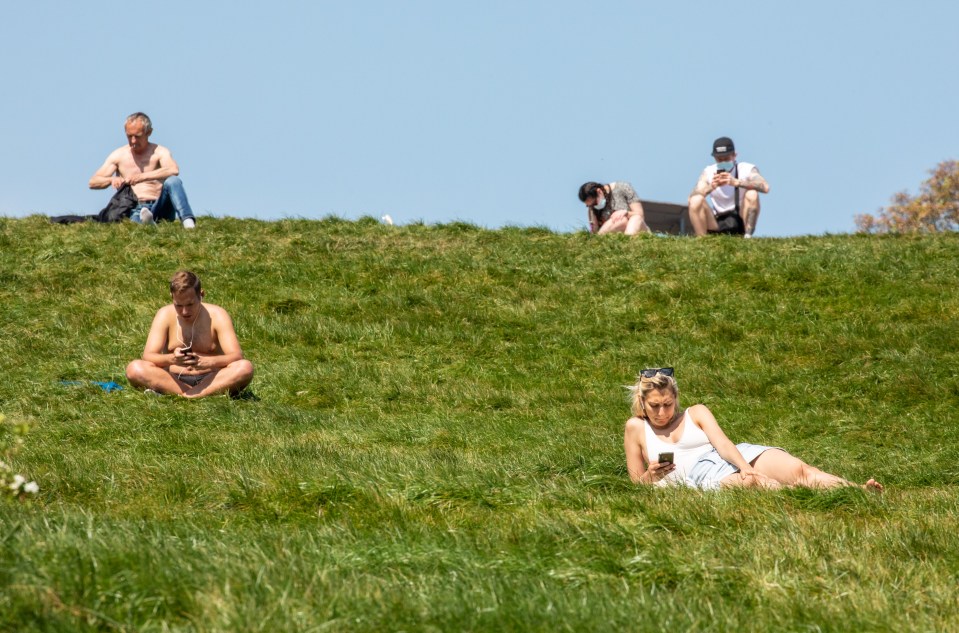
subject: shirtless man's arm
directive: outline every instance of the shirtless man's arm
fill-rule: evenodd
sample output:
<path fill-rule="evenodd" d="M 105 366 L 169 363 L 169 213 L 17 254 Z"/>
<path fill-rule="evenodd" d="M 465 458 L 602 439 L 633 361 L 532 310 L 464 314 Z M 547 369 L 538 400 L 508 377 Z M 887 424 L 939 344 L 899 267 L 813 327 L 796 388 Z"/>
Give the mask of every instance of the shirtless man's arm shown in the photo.
<path fill-rule="evenodd" d="M 120 148 L 109 155 L 105 162 L 95 173 L 89 181 L 89 189 L 104 189 L 112 185 L 114 189 L 118 189 L 126 182 L 119 174 L 119 153 L 125 148 Z"/>
<path fill-rule="evenodd" d="M 156 168 L 146 172 L 137 172 L 130 168 L 125 170 L 121 167 L 125 164 L 129 166 L 135 165 L 127 147 L 121 147 L 110 154 L 103 165 L 94 173 L 89 182 L 89 188 L 94 189 L 103 189 L 111 186 L 115 189 L 119 189 L 123 184 L 135 185 L 141 182 L 153 180 L 161 182 L 172 176 L 179 176 L 179 168 L 171 153 L 167 148 L 157 145 L 151 158 L 156 161 Z M 132 172 L 124 175 L 124 171 Z"/>
<path fill-rule="evenodd" d="M 166 306 L 158 311 L 152 323 L 141 359 L 151 362 L 158 367 L 165 368 L 175 365 L 180 365 L 184 363 L 185 355 L 176 353 L 182 348 L 174 348 L 173 352 L 167 352 L 168 346 L 167 335 L 171 319 L 176 320 L 176 315 L 171 306 Z"/>
<path fill-rule="evenodd" d="M 172 176 L 179 176 L 179 169 L 177 164 L 173 158 L 171 152 L 165 147 L 157 145 L 153 156 L 157 161 L 157 165 L 155 169 L 144 172 L 131 174 L 126 180 L 131 186 L 144 181 L 155 180 L 161 182 Z"/>

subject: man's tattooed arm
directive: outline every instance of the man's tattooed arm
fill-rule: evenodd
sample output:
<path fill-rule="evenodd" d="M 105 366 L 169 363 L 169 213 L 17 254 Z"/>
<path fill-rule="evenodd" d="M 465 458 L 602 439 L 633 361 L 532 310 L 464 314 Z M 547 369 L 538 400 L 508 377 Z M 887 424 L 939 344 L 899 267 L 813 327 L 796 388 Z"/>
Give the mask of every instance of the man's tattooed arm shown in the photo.
<path fill-rule="evenodd" d="M 738 180 L 738 186 L 743 189 L 759 191 L 761 193 L 768 193 L 770 188 L 768 184 L 755 167 L 751 174 L 745 179 Z"/>

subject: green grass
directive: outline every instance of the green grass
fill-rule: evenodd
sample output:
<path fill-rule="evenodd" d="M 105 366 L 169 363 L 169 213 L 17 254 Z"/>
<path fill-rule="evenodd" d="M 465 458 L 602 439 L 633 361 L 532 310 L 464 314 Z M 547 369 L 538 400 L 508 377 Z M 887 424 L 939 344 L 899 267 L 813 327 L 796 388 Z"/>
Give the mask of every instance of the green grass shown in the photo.
<path fill-rule="evenodd" d="M 34 502 L 0 504 L 0 631 L 325 631 L 610 630 L 959 631 L 959 409 L 958 236 L 893 237 L 835 236 L 775 240 L 608 238 L 517 228 L 490 231 L 467 225 L 385 227 L 375 222 L 205 220 L 195 233 L 173 226 L 58 226 L 35 217 L 0 220 L 0 412 L 34 426 L 14 465 L 43 488 Z M 881 498 L 857 490 L 707 493 L 634 487 L 626 476 L 621 435 L 628 412 L 625 389 L 642 366 L 676 366 L 684 404 L 707 403 L 734 440 L 778 445 L 831 472 L 861 481 L 873 475 L 889 488 Z M 123 380 L 123 368 L 141 351 L 152 315 L 168 300 L 167 281 L 182 266 L 199 273 L 210 302 L 227 307 L 257 374 L 244 400 L 217 397 L 196 402 L 61 384 L 62 380 Z"/>

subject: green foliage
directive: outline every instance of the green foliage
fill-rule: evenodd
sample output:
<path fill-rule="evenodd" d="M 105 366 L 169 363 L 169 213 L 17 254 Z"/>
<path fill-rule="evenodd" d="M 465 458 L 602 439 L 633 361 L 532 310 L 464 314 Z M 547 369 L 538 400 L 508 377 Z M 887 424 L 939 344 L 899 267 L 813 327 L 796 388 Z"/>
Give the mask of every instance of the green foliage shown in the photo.
<path fill-rule="evenodd" d="M 914 197 L 903 191 L 894 195 L 892 204 L 879 212 L 878 217 L 867 214 L 856 216 L 855 220 L 859 231 L 866 233 L 928 233 L 959 230 L 959 161 L 943 161 L 935 169 L 930 171 L 930 178 L 922 184 L 919 195 Z"/>
<path fill-rule="evenodd" d="M 959 236 L 841 236 L 779 240 L 604 238 L 517 228 L 489 231 L 470 225 L 386 227 L 376 222 L 207 220 L 189 234 L 175 225 L 53 226 L 39 217 L 0 221 L 0 411 L 34 425 L 16 465 L 44 488 L 32 504 L 0 504 L 0 631 L 620 630 L 959 630 L 955 589 L 959 574 L 959 427 L 951 423 L 959 400 L 957 294 L 952 288 Z M 639 367 L 675 365 L 685 404 L 707 403 L 733 439 L 779 445 L 823 469 L 860 481 L 873 475 L 890 489 L 882 498 L 856 490 L 704 493 L 634 487 L 626 476 L 622 445 L 626 391 Z M 228 308 L 256 375 L 246 398 L 191 401 L 101 390 L 92 380 L 123 380 L 125 364 L 140 353 L 152 315 L 168 300 L 168 277 L 184 266 L 200 274 L 209 301 Z"/>
<path fill-rule="evenodd" d="M 0 413 L 0 502 L 13 498 L 21 500 L 28 496 L 36 494 L 39 490 L 38 484 L 33 481 L 29 481 L 22 475 L 16 472 L 10 462 L 22 443 L 29 427 L 25 422 L 13 423 L 6 420 L 5 416 Z"/>

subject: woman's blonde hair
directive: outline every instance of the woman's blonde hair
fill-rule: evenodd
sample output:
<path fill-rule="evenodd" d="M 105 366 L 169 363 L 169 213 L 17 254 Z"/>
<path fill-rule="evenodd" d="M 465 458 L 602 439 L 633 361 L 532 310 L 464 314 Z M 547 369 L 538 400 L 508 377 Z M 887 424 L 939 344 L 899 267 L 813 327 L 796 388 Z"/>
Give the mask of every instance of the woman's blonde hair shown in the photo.
<path fill-rule="evenodd" d="M 677 400 L 677 408 L 678 406 L 678 384 L 674 377 L 660 373 L 658 373 L 651 378 L 643 377 L 642 374 L 638 375 L 635 385 L 627 387 L 630 393 L 631 410 L 634 416 L 642 418 L 647 418 L 643 406 L 643 400 L 650 391 L 668 389 Z"/>

